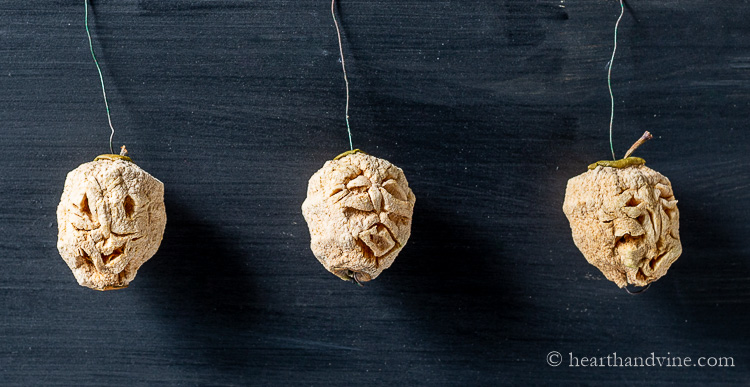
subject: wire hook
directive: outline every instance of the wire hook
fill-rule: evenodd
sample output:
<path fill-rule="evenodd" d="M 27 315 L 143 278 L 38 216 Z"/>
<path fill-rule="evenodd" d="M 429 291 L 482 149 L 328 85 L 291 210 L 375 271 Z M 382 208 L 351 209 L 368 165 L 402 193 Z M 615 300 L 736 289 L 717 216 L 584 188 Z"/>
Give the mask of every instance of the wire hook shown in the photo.
<path fill-rule="evenodd" d="M 651 285 L 651 282 L 644 287 L 641 287 L 640 289 L 632 291 L 626 287 L 625 288 L 626 291 L 631 295 L 638 295 L 643 293 L 649 289 Z"/>

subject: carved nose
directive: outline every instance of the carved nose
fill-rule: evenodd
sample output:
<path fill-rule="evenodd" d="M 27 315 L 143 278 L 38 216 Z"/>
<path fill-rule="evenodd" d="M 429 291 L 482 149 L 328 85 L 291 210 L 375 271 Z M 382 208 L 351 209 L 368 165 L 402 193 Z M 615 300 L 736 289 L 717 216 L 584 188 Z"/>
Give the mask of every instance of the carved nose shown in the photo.
<path fill-rule="evenodd" d="M 381 192 L 379 187 L 373 186 L 371 186 L 368 191 L 369 196 L 375 211 L 380 212 L 382 208 L 382 204 L 383 200 Z"/>
<path fill-rule="evenodd" d="M 101 223 L 101 227 L 100 230 L 102 237 L 105 241 L 108 240 L 111 236 L 111 230 L 110 225 L 105 219 L 105 221 Z"/>

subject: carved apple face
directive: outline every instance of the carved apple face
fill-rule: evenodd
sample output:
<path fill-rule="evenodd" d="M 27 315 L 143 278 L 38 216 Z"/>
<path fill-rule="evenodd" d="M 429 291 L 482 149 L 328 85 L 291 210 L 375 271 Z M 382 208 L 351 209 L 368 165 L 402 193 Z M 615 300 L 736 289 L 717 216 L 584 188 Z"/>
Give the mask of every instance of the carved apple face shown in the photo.
<path fill-rule="evenodd" d="M 355 153 L 336 160 L 329 161 L 310 178 L 308 189 L 308 195 L 302 207 L 303 213 L 311 232 L 311 249 L 320 262 L 331 272 L 343 279 L 365 282 L 375 278 L 392 263 L 409 238 L 415 198 L 401 169 L 384 160 L 362 153 Z"/>
<path fill-rule="evenodd" d="M 58 251 L 73 272 L 80 285 L 99 290 L 106 290 L 126 287 L 135 276 L 139 267 L 156 253 L 162 239 L 166 223 L 166 216 L 163 198 L 164 192 L 163 184 L 132 162 L 118 159 L 104 159 L 83 164 L 68 174 L 60 203 L 57 210 L 58 226 Z"/>
<path fill-rule="evenodd" d="M 628 285 L 645 286 L 666 274 L 670 266 L 681 255 L 682 249 L 679 234 L 679 214 L 670 181 L 663 175 L 645 166 L 631 166 L 624 169 L 600 166 L 569 180 L 563 209 L 570 223 L 575 244 L 589 262 L 599 268 L 606 277 L 621 287 Z"/>

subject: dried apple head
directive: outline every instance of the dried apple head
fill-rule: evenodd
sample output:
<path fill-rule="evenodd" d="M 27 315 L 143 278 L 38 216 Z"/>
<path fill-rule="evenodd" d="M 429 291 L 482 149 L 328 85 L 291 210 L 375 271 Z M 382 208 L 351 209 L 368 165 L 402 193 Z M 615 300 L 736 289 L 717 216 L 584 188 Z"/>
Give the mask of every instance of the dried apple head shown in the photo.
<path fill-rule="evenodd" d="M 68 174 L 60 203 L 57 210 L 58 228 L 58 250 L 80 285 L 99 290 L 106 290 L 126 287 L 135 276 L 139 267 L 156 253 L 162 239 L 166 223 L 163 184 L 128 159 L 116 156 L 100 156 L 95 161 L 83 164 Z"/>
<path fill-rule="evenodd" d="M 385 269 L 391 265 L 409 238 L 415 198 L 401 169 L 382 159 L 362 153 L 353 153 L 328 162 L 312 176 L 309 182 L 307 198 L 301 208 L 310 230 L 312 251 L 325 268 L 342 279 L 364 282 L 374 279 Z"/>
<path fill-rule="evenodd" d="M 622 288 L 628 285 L 645 286 L 663 276 L 681 254 L 682 250 L 679 234 L 679 214 L 670 181 L 666 177 L 638 162 L 634 165 L 622 164 L 621 168 L 592 164 L 589 171 L 569 180 L 563 208 L 571 226 L 574 242 L 589 262 L 601 270 L 606 277 Z"/>

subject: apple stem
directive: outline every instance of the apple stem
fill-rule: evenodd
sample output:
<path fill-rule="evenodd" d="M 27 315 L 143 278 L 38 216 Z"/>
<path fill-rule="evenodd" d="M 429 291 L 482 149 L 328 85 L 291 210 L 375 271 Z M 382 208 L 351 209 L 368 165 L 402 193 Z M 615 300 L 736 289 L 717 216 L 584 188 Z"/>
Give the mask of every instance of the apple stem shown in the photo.
<path fill-rule="evenodd" d="M 630 148 L 626 153 L 624 157 L 624 158 L 628 158 L 637 148 L 647 141 L 653 138 L 653 137 L 649 131 L 645 131 L 645 132 Z"/>

